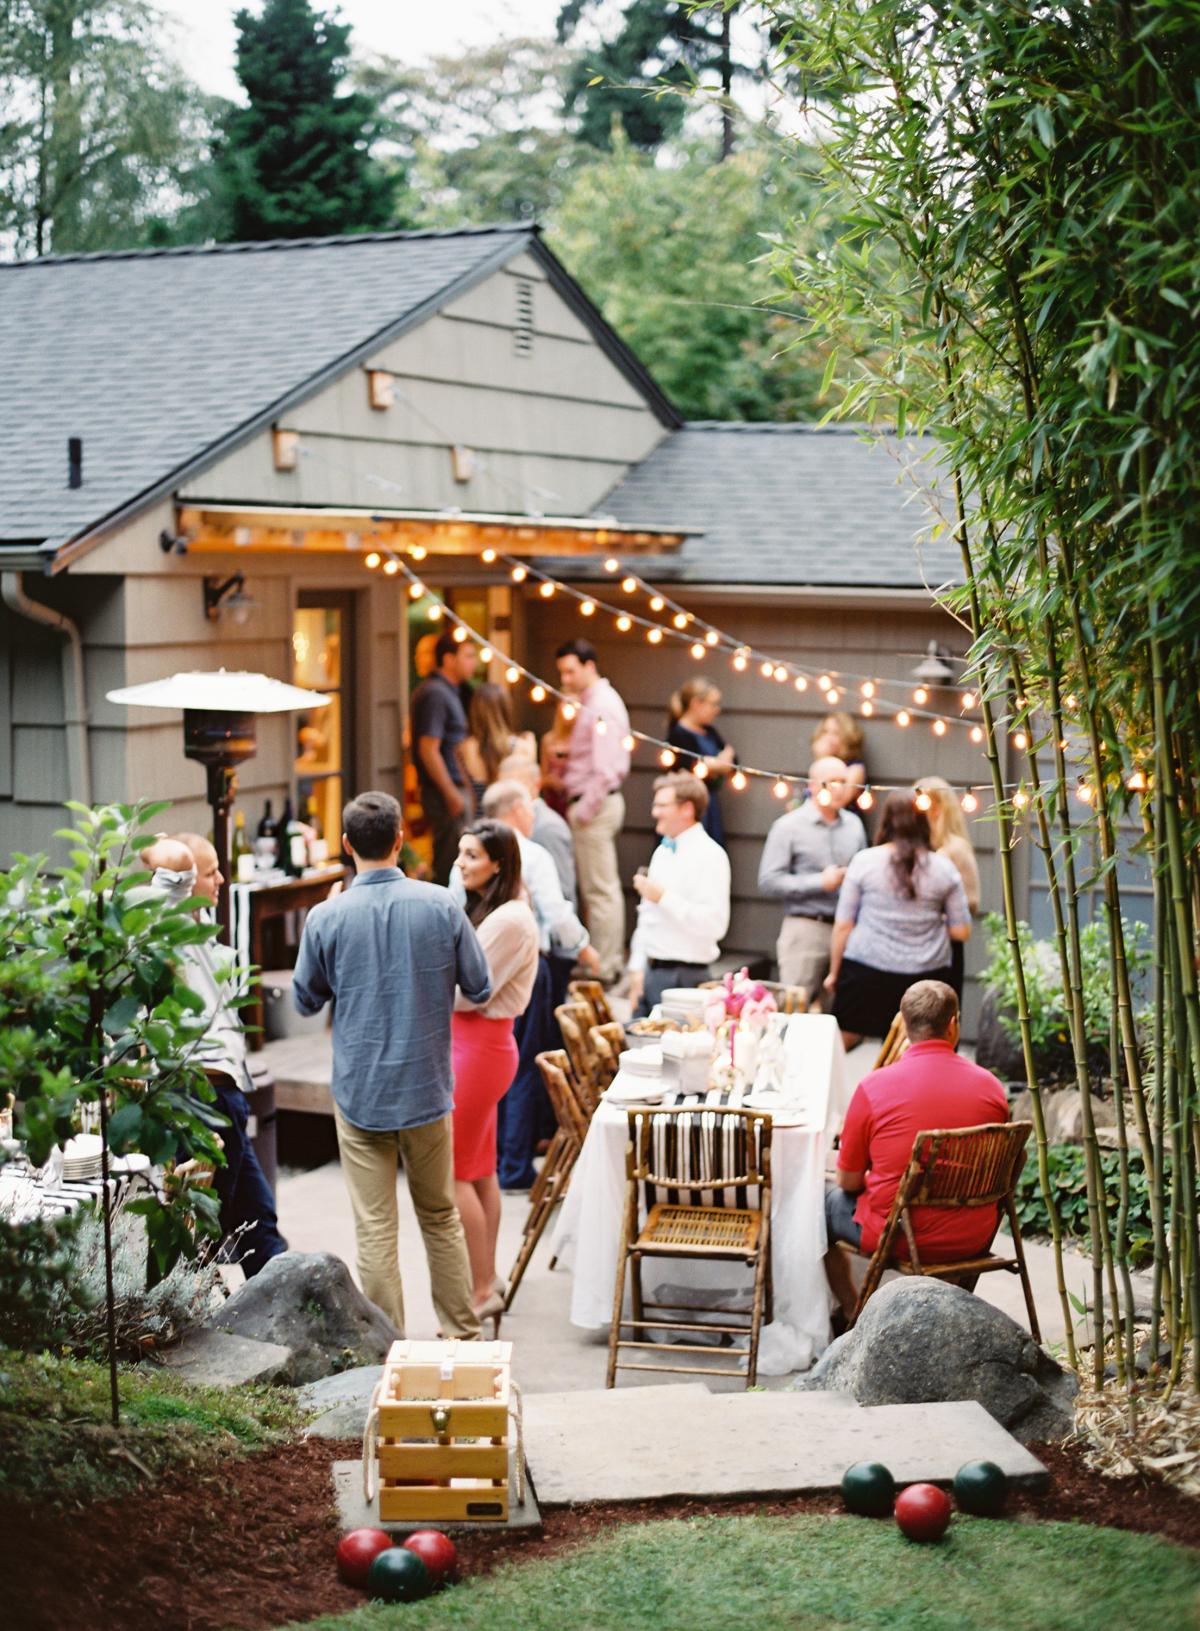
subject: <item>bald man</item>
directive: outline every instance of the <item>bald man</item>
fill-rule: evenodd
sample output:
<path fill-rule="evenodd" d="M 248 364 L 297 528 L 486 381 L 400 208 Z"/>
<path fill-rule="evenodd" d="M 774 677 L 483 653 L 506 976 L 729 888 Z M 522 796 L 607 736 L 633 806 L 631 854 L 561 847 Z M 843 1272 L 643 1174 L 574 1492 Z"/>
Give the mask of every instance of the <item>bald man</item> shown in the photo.
<path fill-rule="evenodd" d="M 226 949 L 211 942 L 181 948 L 181 978 L 204 1002 L 207 1027 L 203 1048 L 204 1071 L 216 1094 L 216 1108 L 230 1123 L 220 1129 L 226 1163 L 214 1174 L 214 1188 L 219 1198 L 222 1233 L 228 1240 L 227 1259 L 240 1263 L 248 1280 L 260 1271 L 271 1258 L 288 1249 L 279 1231 L 274 1198 L 247 1134 L 248 1112 L 245 1095 L 254 1085 L 246 1063 L 245 1035 L 237 1009 L 229 1003 L 230 985 L 224 974 L 228 955 Z M 178 833 L 158 840 L 141 854 L 142 863 L 154 870 L 152 889 L 170 899 L 194 899 L 196 911 L 215 903 L 222 880 L 216 848 L 196 833 Z"/>
<path fill-rule="evenodd" d="M 809 765 L 807 801 L 775 820 L 767 836 L 757 879 L 763 896 L 784 902 L 785 915 L 776 946 L 781 982 L 804 989 L 812 1007 L 829 969 L 832 932 L 838 893 L 850 859 L 867 844 L 862 822 L 845 809 L 859 791 L 851 782 L 843 760 L 826 756 Z"/>

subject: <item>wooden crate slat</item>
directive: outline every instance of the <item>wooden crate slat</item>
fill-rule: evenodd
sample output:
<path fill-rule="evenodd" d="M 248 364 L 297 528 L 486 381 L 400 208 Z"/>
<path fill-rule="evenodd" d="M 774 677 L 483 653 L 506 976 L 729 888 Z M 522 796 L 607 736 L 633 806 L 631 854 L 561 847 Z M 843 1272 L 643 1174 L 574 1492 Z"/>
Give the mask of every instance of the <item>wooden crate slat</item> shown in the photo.
<path fill-rule="evenodd" d="M 448 1423 L 443 1433 L 451 1439 L 474 1438 L 505 1438 L 508 1430 L 508 1398 L 493 1401 L 456 1401 L 447 1403 Z M 437 1439 L 443 1435 L 434 1421 L 434 1411 L 441 1417 L 442 1406 L 426 1401 L 386 1401 L 379 1406 L 378 1431 L 381 1439 Z"/>
<path fill-rule="evenodd" d="M 494 1522 L 506 1520 L 509 1513 L 508 1484 L 475 1483 L 448 1487 L 393 1486 L 382 1485 L 378 1493 L 380 1521 L 469 1521 Z"/>
<path fill-rule="evenodd" d="M 392 1481 L 465 1478 L 506 1480 L 508 1474 L 508 1444 L 453 1445 L 395 1444 L 381 1443 L 378 1448 L 379 1471 L 382 1479 Z"/>

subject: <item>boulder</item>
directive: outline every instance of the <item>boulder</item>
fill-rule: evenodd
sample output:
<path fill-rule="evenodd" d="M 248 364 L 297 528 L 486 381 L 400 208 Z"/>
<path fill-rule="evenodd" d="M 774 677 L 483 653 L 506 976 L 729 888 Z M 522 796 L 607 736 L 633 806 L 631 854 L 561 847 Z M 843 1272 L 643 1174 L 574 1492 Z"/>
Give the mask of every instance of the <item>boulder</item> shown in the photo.
<path fill-rule="evenodd" d="M 275 1257 L 205 1322 L 208 1328 L 281 1345 L 292 1351 L 287 1380 L 298 1385 L 356 1366 L 381 1362 L 400 1333 L 384 1313 L 357 1289 L 344 1262 L 333 1254 L 286 1252 Z"/>
<path fill-rule="evenodd" d="M 360 1438 L 364 1430 L 369 1401 L 382 1373 L 378 1364 L 358 1367 L 328 1376 L 298 1389 L 298 1401 L 303 1408 L 319 1412 L 305 1430 L 304 1437 L 336 1439 Z"/>
<path fill-rule="evenodd" d="M 1019 1041 L 1014 1042 L 1001 1024 L 999 1004 L 994 993 L 984 989 L 976 1028 L 975 1057 L 977 1063 L 997 1076 L 1001 1081 L 1024 1084 L 1026 1077 L 1022 1048 Z"/>
<path fill-rule="evenodd" d="M 163 1352 L 160 1357 L 161 1364 L 187 1383 L 197 1386 L 230 1388 L 253 1384 L 287 1382 L 294 1357 L 289 1347 L 211 1329 L 193 1329 L 187 1333 L 178 1345 Z"/>
<path fill-rule="evenodd" d="M 869 1300 L 854 1329 L 835 1341 L 797 1388 L 834 1391 L 852 1396 L 862 1406 L 976 1400 L 1018 1440 L 1025 1444 L 1061 1438 L 1075 1426 L 1072 1402 L 1078 1385 L 1074 1376 L 1062 1370 L 1015 1321 L 983 1300 L 956 1286 L 927 1277 L 903 1277 L 882 1286 Z"/>

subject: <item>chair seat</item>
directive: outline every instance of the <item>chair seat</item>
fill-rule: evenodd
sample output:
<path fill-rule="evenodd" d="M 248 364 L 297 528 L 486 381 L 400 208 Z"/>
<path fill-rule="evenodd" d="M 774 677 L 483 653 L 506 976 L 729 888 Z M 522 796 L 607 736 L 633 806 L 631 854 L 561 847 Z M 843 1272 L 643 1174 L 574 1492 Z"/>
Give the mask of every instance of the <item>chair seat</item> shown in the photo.
<path fill-rule="evenodd" d="M 675 1252 L 703 1251 L 705 1255 L 745 1256 L 756 1252 L 761 1232 L 761 1213 L 751 1209 L 681 1206 L 658 1202 L 651 1208 L 632 1250 L 667 1254 Z"/>

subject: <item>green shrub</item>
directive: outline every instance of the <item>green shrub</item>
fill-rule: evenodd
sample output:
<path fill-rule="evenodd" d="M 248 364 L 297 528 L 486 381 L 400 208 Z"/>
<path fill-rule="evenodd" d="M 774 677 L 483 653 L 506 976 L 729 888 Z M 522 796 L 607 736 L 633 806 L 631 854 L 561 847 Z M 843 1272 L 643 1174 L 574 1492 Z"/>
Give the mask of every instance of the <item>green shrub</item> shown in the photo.
<path fill-rule="evenodd" d="M 1049 1173 L 1064 1236 L 1086 1240 L 1089 1234 L 1086 1175 L 1086 1150 L 1078 1144 L 1050 1145 L 1047 1150 Z M 1129 1180 L 1130 1202 L 1126 1228 L 1129 1262 L 1135 1269 L 1151 1260 L 1153 1240 L 1148 1178 L 1139 1153 L 1129 1151 Z M 1039 1180 L 1036 1152 L 1031 1151 L 1016 1189 L 1015 1200 L 1019 1223 L 1024 1234 L 1050 1236 L 1050 1222 Z M 1102 1149 L 1100 1156 L 1110 1219 L 1114 1232 L 1120 1203 L 1118 1151 Z M 1169 1166 L 1164 1176 L 1164 1186 L 1170 1188 Z"/>

